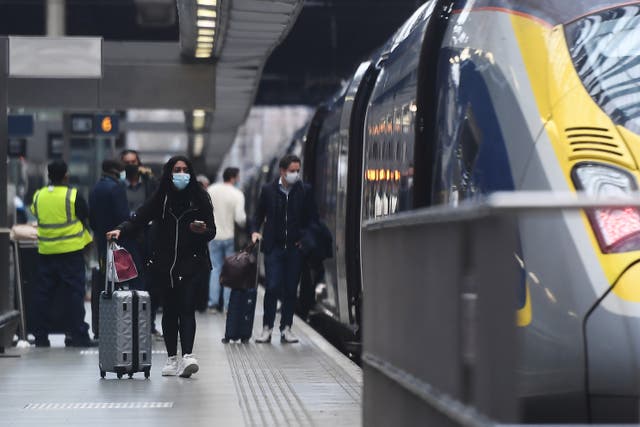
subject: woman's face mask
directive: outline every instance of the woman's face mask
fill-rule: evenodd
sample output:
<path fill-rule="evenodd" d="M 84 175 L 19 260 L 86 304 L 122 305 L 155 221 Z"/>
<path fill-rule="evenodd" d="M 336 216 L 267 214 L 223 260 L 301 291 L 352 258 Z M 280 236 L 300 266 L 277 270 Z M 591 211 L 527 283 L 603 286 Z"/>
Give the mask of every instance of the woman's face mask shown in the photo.
<path fill-rule="evenodd" d="M 188 185 L 190 181 L 190 174 L 186 173 L 173 173 L 172 175 L 173 179 L 172 180 L 174 185 L 178 190 L 182 190 L 186 188 Z"/>
<path fill-rule="evenodd" d="M 295 184 L 298 181 L 299 177 L 299 172 L 287 172 L 286 175 L 285 179 L 288 184 L 291 185 Z"/>

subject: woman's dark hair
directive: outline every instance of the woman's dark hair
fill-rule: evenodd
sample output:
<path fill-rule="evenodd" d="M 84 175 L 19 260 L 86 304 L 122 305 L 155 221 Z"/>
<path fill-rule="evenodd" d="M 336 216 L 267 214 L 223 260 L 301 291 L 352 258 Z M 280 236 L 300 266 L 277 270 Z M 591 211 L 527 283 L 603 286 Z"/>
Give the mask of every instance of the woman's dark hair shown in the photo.
<path fill-rule="evenodd" d="M 170 198 L 180 192 L 173 186 L 173 166 L 179 161 L 183 161 L 187 166 L 190 177 L 190 181 L 186 188 L 179 193 L 186 192 L 191 199 L 201 206 L 211 203 L 209 195 L 197 181 L 195 172 L 191 162 L 186 156 L 178 155 L 169 159 L 162 168 L 162 175 L 160 178 L 159 186 L 154 197 L 159 197 L 162 201 L 166 195 L 169 199 Z"/>

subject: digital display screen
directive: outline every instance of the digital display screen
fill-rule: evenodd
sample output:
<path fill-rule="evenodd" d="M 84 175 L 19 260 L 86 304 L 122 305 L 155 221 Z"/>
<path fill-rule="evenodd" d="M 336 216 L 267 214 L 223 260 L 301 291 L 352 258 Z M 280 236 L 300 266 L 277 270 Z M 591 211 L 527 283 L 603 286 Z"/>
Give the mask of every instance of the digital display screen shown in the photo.
<path fill-rule="evenodd" d="M 71 118 L 71 132 L 77 134 L 88 134 L 93 132 L 93 116 L 87 115 L 73 115 Z"/>

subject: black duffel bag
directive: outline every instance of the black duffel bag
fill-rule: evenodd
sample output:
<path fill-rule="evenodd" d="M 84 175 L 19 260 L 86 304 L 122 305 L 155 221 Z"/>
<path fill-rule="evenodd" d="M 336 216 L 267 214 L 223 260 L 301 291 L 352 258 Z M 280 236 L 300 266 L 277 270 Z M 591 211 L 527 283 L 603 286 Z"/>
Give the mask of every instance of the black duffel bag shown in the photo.
<path fill-rule="evenodd" d="M 253 252 L 257 244 L 253 243 L 249 243 L 239 252 L 225 259 L 222 267 L 219 281 L 222 286 L 234 289 L 251 289 L 257 287 L 257 273 L 258 269 L 257 254 Z"/>

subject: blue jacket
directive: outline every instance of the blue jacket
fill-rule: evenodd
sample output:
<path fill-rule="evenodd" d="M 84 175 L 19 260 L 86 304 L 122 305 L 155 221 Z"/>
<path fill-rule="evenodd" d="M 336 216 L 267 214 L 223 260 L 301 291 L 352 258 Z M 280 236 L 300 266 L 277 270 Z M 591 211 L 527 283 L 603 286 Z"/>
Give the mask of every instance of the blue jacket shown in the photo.
<path fill-rule="evenodd" d="M 262 187 L 256 211 L 251 226 L 251 232 L 258 231 L 264 222 L 262 250 L 268 253 L 276 247 L 293 247 L 300 244 L 309 231 L 310 225 L 316 222 L 318 216 L 310 185 L 298 182 L 292 186 L 287 197 L 279 188 L 279 177 L 275 181 Z"/>
<path fill-rule="evenodd" d="M 125 221 L 129 218 L 129 212 L 125 187 L 114 177 L 104 175 L 96 184 L 91 191 L 89 198 L 89 217 L 90 225 L 94 232 L 94 237 L 97 247 L 99 255 L 102 258 L 106 252 L 106 239 L 105 235 L 107 231 L 113 230 L 121 223 Z"/>

